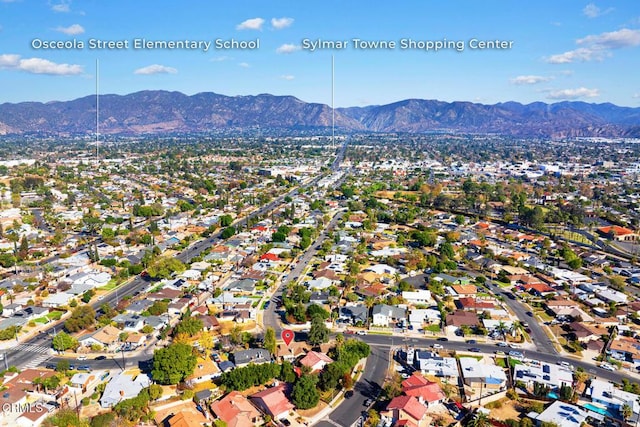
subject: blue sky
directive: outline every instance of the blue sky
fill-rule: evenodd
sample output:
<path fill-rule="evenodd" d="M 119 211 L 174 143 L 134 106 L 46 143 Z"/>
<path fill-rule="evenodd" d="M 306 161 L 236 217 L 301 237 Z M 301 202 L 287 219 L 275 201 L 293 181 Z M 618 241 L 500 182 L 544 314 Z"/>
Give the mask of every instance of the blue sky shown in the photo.
<path fill-rule="evenodd" d="M 0 102 L 68 100 L 95 93 L 96 59 L 100 64 L 100 92 L 122 94 L 151 89 L 175 90 L 186 93 L 213 92 L 229 95 L 253 95 L 264 93 L 295 96 L 307 102 L 331 103 L 331 57 L 335 59 L 335 103 L 336 107 L 389 103 L 408 98 L 468 101 L 490 104 L 512 100 L 524 103 L 575 100 L 640 107 L 640 1 L 555 1 L 468 0 L 448 1 L 409 0 L 397 2 L 379 1 L 198 1 L 0 0 Z M 201 49 L 133 49 L 134 39 L 158 41 L 188 40 L 213 43 L 206 53 Z M 423 42 L 451 41 L 463 44 L 461 51 L 451 47 L 439 50 L 401 49 L 400 42 L 405 39 Z M 259 49 L 214 49 L 215 39 L 245 41 L 260 39 Z M 335 49 L 304 50 L 303 40 L 347 41 L 346 47 Z M 128 42 L 128 48 L 106 50 L 89 48 L 89 39 Z M 395 49 L 355 49 L 354 38 L 375 42 L 396 42 Z M 512 42 L 511 48 L 477 49 L 474 40 Z M 83 48 L 44 49 L 40 42 L 74 41 Z"/>

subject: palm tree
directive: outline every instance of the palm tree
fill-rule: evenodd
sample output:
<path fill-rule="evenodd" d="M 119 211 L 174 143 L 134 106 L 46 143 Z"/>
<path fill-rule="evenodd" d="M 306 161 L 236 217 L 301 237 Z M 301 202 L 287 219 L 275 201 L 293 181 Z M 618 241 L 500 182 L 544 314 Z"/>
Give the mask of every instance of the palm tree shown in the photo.
<path fill-rule="evenodd" d="M 471 427 L 489 427 L 491 424 L 489 418 L 487 414 L 483 412 L 477 412 L 474 418 L 470 424 Z"/>
<path fill-rule="evenodd" d="M 504 341 L 506 341 L 506 333 L 508 330 L 508 329 L 506 325 L 503 321 L 500 321 L 496 328 L 498 332 L 502 335 Z"/>
<path fill-rule="evenodd" d="M 628 404 L 624 404 L 621 409 L 621 413 L 623 418 L 625 422 L 633 415 L 633 411 L 631 406 Z"/>

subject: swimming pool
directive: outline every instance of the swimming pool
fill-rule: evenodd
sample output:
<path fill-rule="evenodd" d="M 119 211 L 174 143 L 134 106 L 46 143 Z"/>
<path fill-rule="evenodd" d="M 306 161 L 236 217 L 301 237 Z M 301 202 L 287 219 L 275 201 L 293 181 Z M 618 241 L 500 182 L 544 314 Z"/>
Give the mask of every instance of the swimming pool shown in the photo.
<path fill-rule="evenodd" d="M 614 413 L 606 409 L 601 408 L 590 403 L 586 403 L 582 405 L 584 408 L 597 413 L 611 418 L 618 419 L 620 418 L 617 413 Z"/>
<path fill-rule="evenodd" d="M 549 392 L 547 396 L 552 399 L 556 399 L 556 400 L 560 397 L 554 392 Z"/>

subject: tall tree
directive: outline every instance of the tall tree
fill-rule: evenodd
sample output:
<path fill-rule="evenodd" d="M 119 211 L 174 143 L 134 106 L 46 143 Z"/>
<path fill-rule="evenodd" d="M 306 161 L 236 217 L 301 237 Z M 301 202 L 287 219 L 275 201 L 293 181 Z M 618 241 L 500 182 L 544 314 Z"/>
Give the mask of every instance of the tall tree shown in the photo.
<path fill-rule="evenodd" d="M 320 396 L 316 387 L 317 377 L 310 375 L 303 375 L 295 382 L 292 392 L 292 401 L 298 409 L 309 409 L 314 407 L 318 404 Z"/>
<path fill-rule="evenodd" d="M 273 355 L 275 355 L 276 351 L 276 337 L 274 328 L 268 327 L 265 332 L 264 341 L 264 348 L 268 351 Z"/>
<path fill-rule="evenodd" d="M 320 315 L 315 315 L 311 321 L 311 326 L 308 337 L 308 342 L 312 345 L 317 345 L 328 342 L 329 331 L 326 326 L 324 321 Z"/>
<path fill-rule="evenodd" d="M 172 344 L 165 348 L 158 349 L 154 352 L 152 376 L 154 380 L 161 384 L 177 384 L 193 373 L 195 367 L 197 362 L 197 358 L 193 353 L 193 347 L 186 344 L 179 343 Z"/>

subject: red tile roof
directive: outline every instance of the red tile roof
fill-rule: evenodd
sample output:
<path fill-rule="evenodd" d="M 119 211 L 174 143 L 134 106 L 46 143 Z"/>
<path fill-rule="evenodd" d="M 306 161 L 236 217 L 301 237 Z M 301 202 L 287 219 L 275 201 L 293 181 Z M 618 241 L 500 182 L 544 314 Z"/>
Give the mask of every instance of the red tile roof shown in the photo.
<path fill-rule="evenodd" d="M 427 412 L 427 408 L 415 398 L 416 397 L 403 395 L 395 398 L 391 401 L 387 407 L 387 410 L 392 410 L 396 409 L 404 412 L 412 418 L 418 421 L 422 419 Z"/>
<path fill-rule="evenodd" d="M 615 225 L 611 226 L 601 227 L 598 230 L 604 234 L 611 234 L 615 236 L 619 236 L 633 234 L 633 230 L 631 230 L 627 228 Z"/>
<path fill-rule="evenodd" d="M 270 412 L 272 416 L 276 416 L 294 408 L 294 405 L 289 400 L 284 393 L 286 384 L 280 384 L 280 385 L 266 389 L 251 396 L 251 398 L 260 400 L 265 408 Z"/>
<path fill-rule="evenodd" d="M 326 354 L 314 351 L 310 351 L 300 360 L 300 364 L 307 367 L 312 368 L 319 362 L 323 361 L 328 364 L 334 361 L 328 356 Z"/>
<path fill-rule="evenodd" d="M 422 376 L 416 373 L 415 372 L 412 376 L 402 382 L 402 387 L 405 394 L 409 396 L 413 396 L 417 398 L 422 397 L 424 401 L 429 402 L 429 403 L 444 400 L 445 396 L 441 388 L 438 383 L 432 382 L 429 381 Z"/>
<path fill-rule="evenodd" d="M 221 399 L 211 404 L 211 409 L 218 418 L 227 423 L 227 427 L 252 427 L 254 424 L 254 420 L 260 417 L 260 412 L 250 403 L 248 399 L 236 391 L 233 391 Z"/>

